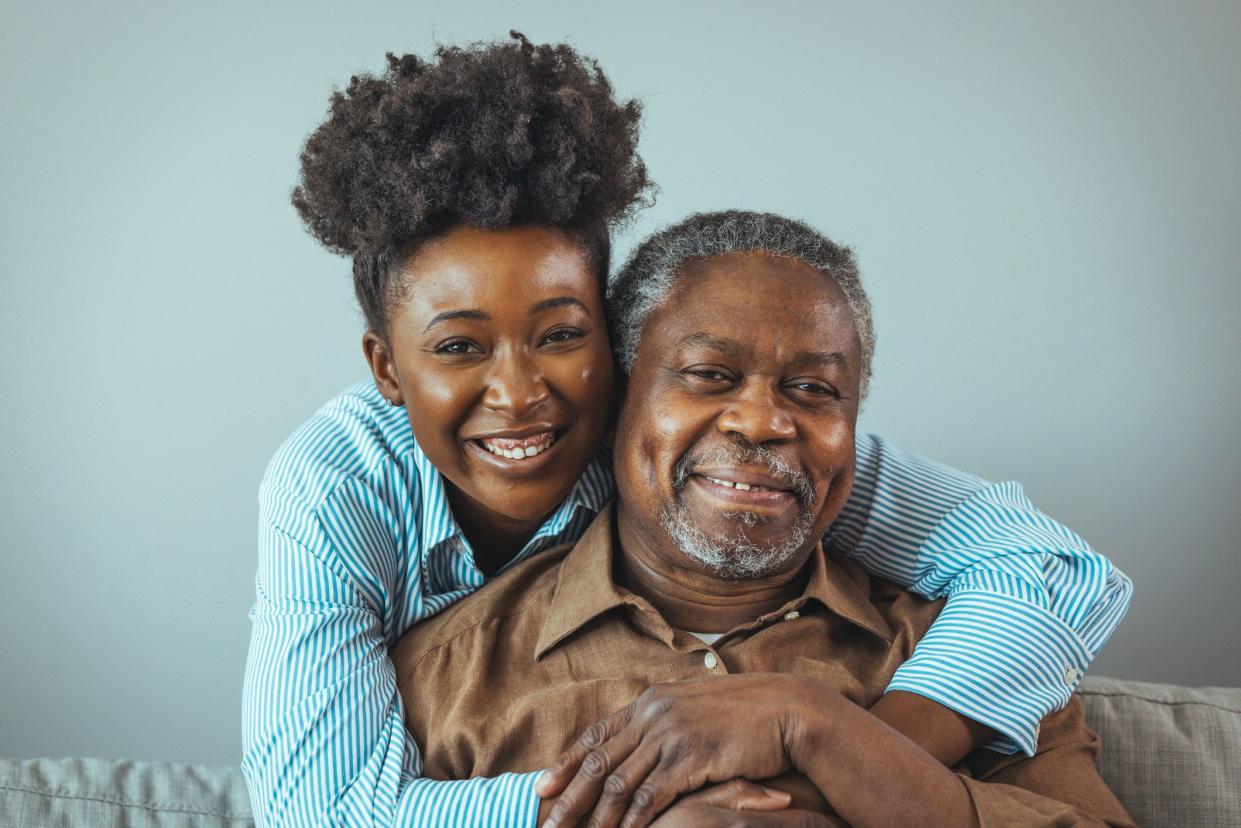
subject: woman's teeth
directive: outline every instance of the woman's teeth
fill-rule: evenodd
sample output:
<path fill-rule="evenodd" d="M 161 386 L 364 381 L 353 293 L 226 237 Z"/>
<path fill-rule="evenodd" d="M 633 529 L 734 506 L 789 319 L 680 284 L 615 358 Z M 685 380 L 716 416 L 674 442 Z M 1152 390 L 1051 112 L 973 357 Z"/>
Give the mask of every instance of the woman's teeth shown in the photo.
<path fill-rule="evenodd" d="M 542 453 L 552 446 L 556 440 L 555 434 L 548 434 L 522 440 L 500 439 L 484 439 L 479 441 L 487 451 L 493 454 L 514 460 L 529 458 Z"/>

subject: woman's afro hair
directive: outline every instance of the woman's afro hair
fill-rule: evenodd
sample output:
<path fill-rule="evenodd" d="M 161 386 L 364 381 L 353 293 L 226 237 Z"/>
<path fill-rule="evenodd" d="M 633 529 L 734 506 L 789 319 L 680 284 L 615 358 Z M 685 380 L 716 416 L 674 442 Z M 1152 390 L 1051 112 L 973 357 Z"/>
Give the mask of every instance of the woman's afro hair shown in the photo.
<path fill-rule="evenodd" d="M 301 155 L 301 176 L 291 201 L 312 234 L 330 250 L 354 257 L 355 287 L 371 328 L 384 328 L 387 301 L 393 288 L 389 273 L 396 256 L 463 221 L 489 230 L 523 222 L 550 224 L 603 240 L 602 262 L 606 270 L 608 228 L 626 220 L 653 187 L 636 152 L 640 106 L 636 101 L 616 102 L 609 82 L 595 62 L 563 44 L 536 46 L 518 32 L 511 32 L 512 41 L 436 49 L 434 62 L 411 55 L 387 55 L 388 69 L 382 76 L 364 74 L 353 77 L 346 90 L 332 95 L 328 119 L 309 137 Z"/>

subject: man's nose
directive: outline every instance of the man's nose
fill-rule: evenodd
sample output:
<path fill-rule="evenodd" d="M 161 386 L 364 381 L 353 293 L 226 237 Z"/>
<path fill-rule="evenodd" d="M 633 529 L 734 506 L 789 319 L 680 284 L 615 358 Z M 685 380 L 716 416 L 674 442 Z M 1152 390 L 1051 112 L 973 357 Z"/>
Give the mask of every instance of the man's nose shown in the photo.
<path fill-rule="evenodd" d="M 755 445 L 773 442 L 786 442 L 796 438 L 796 427 L 793 418 L 787 409 L 787 402 L 780 393 L 779 389 L 766 382 L 751 379 L 745 381 L 736 391 L 717 420 L 717 426 L 721 432 L 730 435 L 739 435 Z"/>
<path fill-rule="evenodd" d="M 483 404 L 488 408 L 505 414 L 512 419 L 521 419 L 545 401 L 550 395 L 549 388 L 536 363 L 517 348 L 497 352 L 488 375 Z"/>

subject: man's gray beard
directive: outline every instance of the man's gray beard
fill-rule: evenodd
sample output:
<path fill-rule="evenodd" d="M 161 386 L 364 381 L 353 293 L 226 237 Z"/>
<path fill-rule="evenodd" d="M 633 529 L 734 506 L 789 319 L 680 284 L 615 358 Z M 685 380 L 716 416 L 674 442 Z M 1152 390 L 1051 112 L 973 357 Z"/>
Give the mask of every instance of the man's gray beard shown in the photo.
<path fill-rule="evenodd" d="M 687 484 L 691 464 L 752 462 L 764 466 L 773 474 L 789 483 L 801 508 L 788 536 L 779 544 L 760 546 L 749 540 L 740 525 L 736 531 L 712 536 L 692 523 L 683 504 L 679 502 L 661 514 L 661 522 L 668 535 L 684 554 L 706 566 L 719 576 L 731 579 L 741 579 L 763 577 L 779 571 L 804 548 L 812 528 L 813 520 L 810 509 L 814 494 L 809 478 L 805 473 L 791 467 L 778 455 L 762 447 L 734 445 L 683 457 L 674 469 L 673 487 L 679 494 Z M 771 520 L 756 512 L 723 512 L 728 517 L 748 528 Z"/>
<path fill-rule="evenodd" d="M 804 548 L 812 528 L 812 516 L 806 512 L 800 513 L 783 543 L 761 546 L 749 541 L 740 526 L 735 533 L 709 535 L 691 523 L 684 507 L 678 504 L 675 509 L 662 512 L 661 522 L 668 535 L 683 553 L 706 566 L 719 577 L 737 580 L 764 577 L 778 572 Z M 751 527 L 760 522 L 769 522 L 752 512 L 734 513 L 739 522 Z"/>

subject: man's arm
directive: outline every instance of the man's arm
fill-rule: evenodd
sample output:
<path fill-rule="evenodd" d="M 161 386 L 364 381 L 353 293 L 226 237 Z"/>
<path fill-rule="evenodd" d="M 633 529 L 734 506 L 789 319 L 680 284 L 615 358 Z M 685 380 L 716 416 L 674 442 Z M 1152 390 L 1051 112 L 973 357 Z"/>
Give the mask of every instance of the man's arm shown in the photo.
<path fill-rule="evenodd" d="M 1131 819 L 1098 774 L 1094 763 L 1098 738 L 1085 727 L 1080 701 L 1047 719 L 1035 758 L 1004 756 L 985 750 L 972 761 L 978 779 L 967 773 L 953 773 L 901 735 L 836 693 L 826 693 L 811 680 L 795 678 L 788 693 L 790 703 L 786 742 L 791 764 L 813 781 L 839 815 L 852 825 L 929 824 L 948 826 L 1093 825 L 1132 826 Z"/>
<path fill-rule="evenodd" d="M 737 777 L 766 781 L 791 770 L 806 775 L 833 810 L 851 824 L 972 825 L 976 815 L 1002 815 L 999 824 L 1039 824 L 1037 814 L 1059 814 L 1066 824 L 1129 824 L 1128 818 L 1093 767 L 1097 738 L 1084 727 L 1078 705 L 1050 717 L 1037 759 L 980 751 L 975 774 L 993 784 L 983 786 L 949 769 L 905 737 L 819 680 L 782 674 L 749 674 L 682 681 L 653 687 L 632 704 L 605 720 L 555 764 L 549 779 L 564 765 L 582 768 L 566 789 L 543 790 L 561 797 L 550 816 L 555 825 L 571 825 L 590 814 L 600 825 L 633 828 L 649 824 L 679 795 Z M 794 807 L 807 807 L 804 798 Z"/>
<path fill-rule="evenodd" d="M 418 778 L 422 768 L 416 746 L 405 730 L 402 704 L 384 639 L 380 611 L 347 572 L 314 515 L 289 494 L 267 491 L 264 496 L 253 625 L 243 693 L 243 768 L 258 826 L 342 825 L 347 826 L 531 826 L 535 817 L 534 774 L 508 774 L 492 779 L 440 782 Z"/>
<path fill-rule="evenodd" d="M 926 459 L 900 452 L 875 436 L 862 435 L 857 440 L 857 474 L 850 498 L 825 543 L 857 560 L 871 573 L 898 583 L 930 599 L 947 597 L 949 602 L 908 661 L 899 668 L 887 690 L 919 695 L 946 709 L 920 711 L 938 718 L 930 732 L 965 728 L 975 734 L 969 744 L 959 741 L 940 751 L 917 731 L 911 732 L 901 723 L 919 723 L 918 712 L 899 696 L 874 710 L 951 765 L 989 736 L 969 723 L 983 724 L 999 735 L 986 743 L 993 751 L 1034 753 L 1040 719 L 1065 705 L 1089 664 L 1123 617 L 1133 592 L 1129 579 L 1073 532 L 1037 511 L 1016 483 L 993 484 Z"/>

